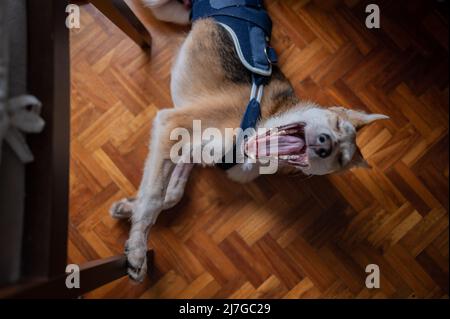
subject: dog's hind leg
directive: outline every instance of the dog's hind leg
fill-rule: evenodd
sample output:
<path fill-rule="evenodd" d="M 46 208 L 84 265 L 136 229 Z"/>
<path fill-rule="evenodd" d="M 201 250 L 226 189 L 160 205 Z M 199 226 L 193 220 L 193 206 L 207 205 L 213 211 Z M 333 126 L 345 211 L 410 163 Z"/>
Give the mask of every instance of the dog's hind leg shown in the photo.
<path fill-rule="evenodd" d="M 142 0 L 145 6 L 149 7 L 152 11 L 154 16 L 159 20 L 173 23 L 181 25 L 188 25 L 190 22 L 190 10 L 183 4 L 175 0 Z"/>
<path fill-rule="evenodd" d="M 183 196 L 185 187 L 194 164 L 178 163 L 172 173 L 166 192 L 163 206 L 163 210 L 167 210 L 175 206 L 180 201 Z M 110 213 L 113 218 L 120 219 L 126 219 L 131 218 L 134 208 L 136 202 L 136 198 L 124 198 L 121 200 L 116 202 L 112 205 L 110 209 Z"/>
<path fill-rule="evenodd" d="M 175 206 L 180 201 L 183 196 L 186 184 L 188 180 L 189 176 L 194 164 L 179 163 L 176 166 L 171 176 L 170 180 L 165 196 L 163 208 L 165 210 L 169 209 Z"/>

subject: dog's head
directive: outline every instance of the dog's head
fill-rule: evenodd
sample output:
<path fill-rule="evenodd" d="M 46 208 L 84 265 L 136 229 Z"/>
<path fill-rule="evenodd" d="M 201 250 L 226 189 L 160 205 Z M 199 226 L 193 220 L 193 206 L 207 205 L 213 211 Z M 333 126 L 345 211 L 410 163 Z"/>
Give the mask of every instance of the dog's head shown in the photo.
<path fill-rule="evenodd" d="M 254 158 L 277 157 L 280 164 L 290 166 L 299 170 L 306 174 L 317 175 L 323 175 L 354 167 L 369 167 L 356 144 L 356 134 L 360 128 L 374 121 L 389 118 L 380 114 L 370 114 L 341 107 L 322 108 L 315 106 L 303 106 L 271 118 L 264 123 L 263 127 L 271 129 L 268 134 L 256 135 L 247 140 L 245 147 L 246 154 Z M 261 148 L 276 140 L 276 149 L 268 147 Z M 261 153 L 260 149 L 264 149 L 264 154 Z"/>

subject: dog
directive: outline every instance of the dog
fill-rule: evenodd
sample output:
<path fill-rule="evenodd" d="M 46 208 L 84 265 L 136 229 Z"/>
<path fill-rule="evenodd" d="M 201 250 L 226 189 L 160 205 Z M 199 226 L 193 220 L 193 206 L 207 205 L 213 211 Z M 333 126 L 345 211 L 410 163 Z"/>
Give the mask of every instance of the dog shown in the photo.
<path fill-rule="evenodd" d="M 110 210 L 112 217 L 120 219 L 131 219 L 131 230 L 125 247 L 128 263 L 128 274 L 133 280 L 142 281 L 147 271 L 146 253 L 149 231 L 161 212 L 175 206 L 182 198 L 187 181 L 195 164 L 183 161 L 175 162 L 171 160 L 171 149 L 177 142 L 170 139 L 172 130 L 179 128 L 192 132 L 194 120 L 201 120 L 203 128 L 214 127 L 223 132 L 228 128 L 238 128 L 248 103 L 250 88 L 252 84 L 251 72 L 243 66 L 237 54 L 229 33 L 211 18 L 195 21 L 176 58 L 172 70 L 170 87 L 174 108 L 160 110 L 154 119 L 150 143 L 150 152 L 145 164 L 142 180 L 136 197 L 123 199 L 113 204 Z M 354 167 L 369 167 L 356 144 L 356 134 L 365 125 L 388 117 L 381 114 L 369 114 L 340 106 L 326 108 L 298 99 L 289 81 L 274 64 L 271 77 L 266 85 L 260 103 L 261 112 L 257 127 L 267 129 L 264 134 L 256 133 L 243 141 L 245 152 L 255 159 L 256 163 L 240 163 L 227 170 L 228 177 L 237 182 L 249 182 L 260 176 L 260 155 L 271 157 L 271 151 L 261 155 L 258 150 L 258 146 L 274 139 L 278 142 L 279 160 L 279 173 L 302 173 L 306 175 L 322 175 L 350 169 Z M 190 21 L 190 1 L 164 0 L 143 0 L 157 18 L 164 21 L 187 25 Z M 236 140 L 232 136 L 222 144 L 225 153 L 232 149 Z M 189 153 L 201 148 L 204 144 L 188 144 Z M 215 163 L 201 163 L 206 166 Z"/>

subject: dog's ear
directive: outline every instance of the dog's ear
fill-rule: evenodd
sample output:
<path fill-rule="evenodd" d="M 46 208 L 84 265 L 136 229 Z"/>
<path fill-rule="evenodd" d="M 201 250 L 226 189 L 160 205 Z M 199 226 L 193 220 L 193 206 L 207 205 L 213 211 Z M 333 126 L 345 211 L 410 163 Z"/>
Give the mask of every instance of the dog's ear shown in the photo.
<path fill-rule="evenodd" d="M 349 164 L 349 168 L 368 168 L 368 169 L 372 168 L 369 163 L 365 160 L 358 146 L 353 157 Z"/>
<path fill-rule="evenodd" d="M 330 110 L 334 111 L 340 116 L 346 119 L 351 123 L 352 123 L 356 130 L 358 130 L 364 126 L 373 122 L 377 120 L 388 119 L 390 117 L 382 114 L 368 114 L 364 112 L 343 108 L 345 107 L 331 107 Z"/>

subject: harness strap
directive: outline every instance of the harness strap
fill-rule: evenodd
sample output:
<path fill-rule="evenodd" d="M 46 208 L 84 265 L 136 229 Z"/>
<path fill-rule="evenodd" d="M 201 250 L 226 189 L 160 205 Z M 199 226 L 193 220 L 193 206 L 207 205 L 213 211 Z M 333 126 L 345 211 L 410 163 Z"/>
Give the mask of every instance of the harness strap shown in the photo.
<path fill-rule="evenodd" d="M 241 129 L 244 131 L 249 128 L 255 128 L 257 123 L 261 116 L 261 110 L 260 105 L 262 98 L 263 94 L 264 84 L 257 84 L 255 80 L 253 80 L 250 99 L 240 125 Z"/>
<path fill-rule="evenodd" d="M 250 128 L 255 128 L 257 123 L 261 117 L 261 102 L 263 95 L 265 85 L 268 78 L 255 75 L 253 75 L 252 79 L 252 86 L 251 90 L 250 99 L 240 125 L 242 133 L 246 130 Z M 243 139 L 242 135 L 237 137 L 237 140 L 233 147 L 228 153 L 223 156 L 220 163 L 216 163 L 216 166 L 223 170 L 227 170 L 235 166 L 238 162 L 238 157 L 243 158 L 245 154 L 240 154 L 241 150 L 238 146 L 242 145 Z"/>

